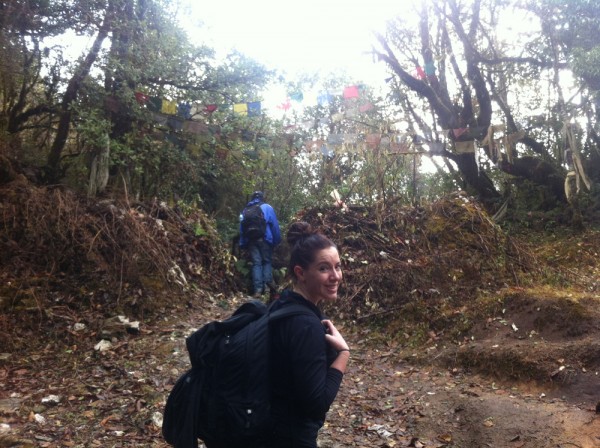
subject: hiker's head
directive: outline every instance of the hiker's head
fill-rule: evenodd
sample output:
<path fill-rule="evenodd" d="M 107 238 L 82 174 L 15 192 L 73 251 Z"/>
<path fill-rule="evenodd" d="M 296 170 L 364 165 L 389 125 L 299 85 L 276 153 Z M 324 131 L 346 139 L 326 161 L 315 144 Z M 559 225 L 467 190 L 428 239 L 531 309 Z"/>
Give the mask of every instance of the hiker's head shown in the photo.
<path fill-rule="evenodd" d="M 322 300 L 334 300 L 337 296 L 337 290 L 342 278 L 341 264 L 337 246 L 326 236 L 305 222 L 295 222 L 290 225 L 287 235 L 287 241 L 291 248 L 290 260 L 288 270 L 294 284 L 294 289 L 306 298 L 316 304 Z"/>
<path fill-rule="evenodd" d="M 253 200 L 257 199 L 261 201 L 264 201 L 264 193 L 261 191 L 254 191 L 252 195 L 251 200 Z"/>

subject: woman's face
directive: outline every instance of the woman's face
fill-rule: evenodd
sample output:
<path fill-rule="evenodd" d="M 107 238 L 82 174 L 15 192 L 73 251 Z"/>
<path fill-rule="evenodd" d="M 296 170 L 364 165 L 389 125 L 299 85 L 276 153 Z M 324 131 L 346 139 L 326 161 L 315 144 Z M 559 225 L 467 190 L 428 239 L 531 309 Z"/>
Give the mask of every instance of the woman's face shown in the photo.
<path fill-rule="evenodd" d="M 321 250 L 316 253 L 315 260 L 305 269 L 299 266 L 295 267 L 296 276 L 303 293 L 307 299 L 316 304 L 323 300 L 336 300 L 338 288 L 342 279 L 342 275 L 340 258 L 337 250 L 334 246 Z"/>

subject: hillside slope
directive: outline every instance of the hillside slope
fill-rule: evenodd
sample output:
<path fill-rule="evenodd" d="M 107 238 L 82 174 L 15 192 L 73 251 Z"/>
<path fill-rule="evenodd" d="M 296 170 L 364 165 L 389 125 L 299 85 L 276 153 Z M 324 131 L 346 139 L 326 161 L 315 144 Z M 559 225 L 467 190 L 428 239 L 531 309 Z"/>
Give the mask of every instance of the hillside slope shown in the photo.
<path fill-rule="evenodd" d="M 400 207 L 304 210 L 298 217 L 319 226 L 340 245 L 345 279 L 338 302 L 325 308 L 352 346 L 352 362 L 320 438 L 321 447 L 600 447 L 600 422 L 597 405 L 600 399 L 600 273 L 597 263 L 600 241 L 600 231 L 509 235 L 468 198 L 458 195 L 421 208 Z M 194 329 L 211 320 L 224 318 L 247 298 L 239 289 L 245 283 L 233 269 L 233 261 L 217 240 L 209 219 L 202 215 L 185 216 L 163 205 L 84 203 L 67 193 L 22 185 L 3 196 L 0 337 L 0 447 L 166 447 L 159 432 L 164 401 L 175 380 L 188 366 L 184 340 Z M 53 219 L 41 220 L 33 212 L 44 212 Z M 70 244 L 67 252 L 48 252 Z M 167 275 L 174 264 L 181 268 Z"/>

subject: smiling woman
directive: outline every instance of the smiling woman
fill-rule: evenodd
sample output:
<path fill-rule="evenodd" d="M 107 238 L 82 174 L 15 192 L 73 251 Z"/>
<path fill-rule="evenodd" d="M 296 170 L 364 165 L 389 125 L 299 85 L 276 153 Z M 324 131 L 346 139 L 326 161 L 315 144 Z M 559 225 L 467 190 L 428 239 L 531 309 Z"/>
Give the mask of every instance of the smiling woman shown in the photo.
<path fill-rule="evenodd" d="M 291 248 L 289 270 L 293 287 L 284 291 L 279 299 L 270 306 L 273 311 L 299 305 L 309 310 L 309 314 L 293 316 L 283 322 L 274 322 L 271 331 L 272 414 L 274 427 L 266 448 L 280 448 L 295 447 L 316 448 L 319 430 L 324 424 L 326 415 L 338 392 L 350 357 L 350 348 L 334 324 L 324 317 L 317 305 L 324 301 L 335 301 L 342 276 L 340 259 L 337 247 L 330 239 L 305 222 L 293 222 L 288 229 L 287 241 Z"/>
<path fill-rule="evenodd" d="M 253 2 L 234 0 L 207 2 L 197 2 L 190 0 L 190 11 L 188 28 L 192 36 L 220 51 L 227 51 L 234 48 L 268 66 L 287 72 L 334 72 L 346 71 L 363 73 L 366 66 L 374 66 L 368 53 L 373 42 L 372 31 L 384 28 L 386 20 L 411 9 L 412 2 L 400 2 L 396 0 L 345 1 L 341 0 L 308 0 L 294 4 L 274 0 L 260 0 Z"/>

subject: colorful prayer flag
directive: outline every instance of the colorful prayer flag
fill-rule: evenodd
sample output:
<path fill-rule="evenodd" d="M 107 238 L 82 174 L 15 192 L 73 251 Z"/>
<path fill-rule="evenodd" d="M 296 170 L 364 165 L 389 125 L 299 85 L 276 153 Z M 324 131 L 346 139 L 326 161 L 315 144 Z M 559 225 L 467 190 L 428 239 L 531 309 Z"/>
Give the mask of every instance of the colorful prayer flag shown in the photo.
<path fill-rule="evenodd" d="M 179 131 L 183 129 L 183 125 L 184 121 L 180 118 L 175 116 L 169 116 L 167 120 L 167 124 L 171 129 L 175 131 Z"/>
<path fill-rule="evenodd" d="M 445 149 L 443 142 L 439 142 L 434 141 L 429 143 L 429 151 L 431 154 L 435 154 L 440 155 L 444 153 L 444 149 Z"/>
<path fill-rule="evenodd" d="M 287 111 L 291 106 L 290 100 L 288 99 L 283 103 L 277 106 L 278 109 L 283 109 L 281 110 Z"/>
<path fill-rule="evenodd" d="M 301 92 L 295 92 L 291 94 L 290 95 L 290 99 L 295 100 L 293 101 L 301 102 L 303 99 L 303 93 Z"/>
<path fill-rule="evenodd" d="M 233 109 L 234 113 L 235 113 L 246 116 L 248 115 L 248 103 L 237 103 L 233 105 Z"/>
<path fill-rule="evenodd" d="M 459 142 L 454 142 L 455 148 L 455 152 L 459 154 L 472 153 L 476 152 L 475 151 L 475 141 L 463 141 Z"/>
<path fill-rule="evenodd" d="M 150 97 L 147 107 L 152 111 L 156 112 L 160 112 L 162 105 L 162 99 L 159 97 Z"/>
<path fill-rule="evenodd" d="M 177 104 L 173 101 L 162 99 L 160 112 L 169 115 L 176 115 L 177 111 Z"/>
<path fill-rule="evenodd" d="M 354 86 L 349 86 L 344 88 L 343 94 L 343 98 L 345 99 L 358 98 L 359 96 L 359 89 L 357 85 L 352 85 Z"/>
<path fill-rule="evenodd" d="M 185 119 L 190 119 L 191 117 L 191 111 L 192 107 L 190 103 L 186 102 L 182 102 L 178 104 L 177 109 L 177 115 Z"/>
<path fill-rule="evenodd" d="M 256 116 L 260 115 L 261 111 L 261 103 L 259 102 L 250 102 L 248 103 L 247 104 L 247 110 L 248 116 Z"/>
<path fill-rule="evenodd" d="M 364 113 L 373 109 L 374 107 L 374 105 L 370 102 L 363 105 L 359 106 L 359 111 L 360 113 Z"/>
<path fill-rule="evenodd" d="M 324 92 L 326 93 L 320 93 L 317 97 L 317 101 L 319 105 L 323 106 L 328 105 L 333 98 L 328 92 Z"/>
<path fill-rule="evenodd" d="M 141 92 L 135 92 L 135 97 L 137 102 L 142 105 L 146 104 L 149 100 L 151 98 L 147 95 Z"/>
<path fill-rule="evenodd" d="M 184 123 L 183 128 L 184 132 L 192 133 L 193 134 L 197 134 L 208 133 L 208 126 L 202 122 L 190 120 L 186 120 Z"/>
<path fill-rule="evenodd" d="M 452 130 L 454 137 L 454 138 L 458 138 L 462 135 L 464 134 L 469 130 L 466 128 L 460 128 L 456 129 L 452 129 Z"/>
<path fill-rule="evenodd" d="M 365 139 L 367 146 L 374 148 L 378 146 L 380 143 L 381 139 L 381 135 L 379 134 L 368 134 Z"/>
<path fill-rule="evenodd" d="M 435 66 L 433 61 L 429 61 L 425 63 L 424 71 L 427 76 L 435 76 Z"/>

